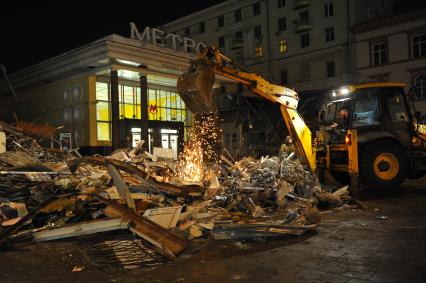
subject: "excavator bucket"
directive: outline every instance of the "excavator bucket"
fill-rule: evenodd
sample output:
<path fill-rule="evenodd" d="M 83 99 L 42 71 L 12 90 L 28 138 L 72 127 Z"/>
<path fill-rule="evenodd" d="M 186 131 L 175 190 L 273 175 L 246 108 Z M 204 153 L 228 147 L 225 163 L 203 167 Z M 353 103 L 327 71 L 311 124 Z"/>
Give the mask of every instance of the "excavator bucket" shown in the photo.
<path fill-rule="evenodd" d="M 215 112 L 216 108 L 213 101 L 213 94 L 212 92 L 215 79 L 215 74 L 212 64 L 205 58 L 199 58 L 192 61 L 187 71 L 178 78 L 177 85 L 177 91 L 189 110 L 194 113 L 206 113 Z"/>

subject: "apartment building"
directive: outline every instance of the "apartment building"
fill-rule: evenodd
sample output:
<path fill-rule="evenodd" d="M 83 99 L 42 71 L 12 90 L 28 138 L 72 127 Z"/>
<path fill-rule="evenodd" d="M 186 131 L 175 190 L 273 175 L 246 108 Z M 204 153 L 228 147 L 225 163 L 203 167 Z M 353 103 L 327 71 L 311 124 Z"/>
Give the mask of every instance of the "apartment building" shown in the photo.
<path fill-rule="evenodd" d="M 349 0 L 254 0 L 230 0 L 161 26 L 163 30 L 183 36 L 190 36 L 197 41 L 201 41 L 219 47 L 223 53 L 251 68 L 252 70 L 263 74 L 275 82 L 289 85 L 300 91 L 310 91 L 332 87 L 348 79 L 348 75 L 354 67 L 348 55 L 350 51 L 349 39 L 351 25 L 357 22 L 361 22 L 392 14 L 392 1 L 364 0 L 353 1 Z"/>
<path fill-rule="evenodd" d="M 280 0 L 230 0 L 162 25 L 160 29 L 182 36 L 189 36 L 195 40 L 219 47 L 223 53 L 275 83 L 285 85 L 295 89 L 302 97 L 315 99 L 337 87 L 357 79 L 355 62 L 354 39 L 350 29 L 354 24 L 365 22 L 392 15 L 394 0 Z M 219 105 L 223 119 L 224 140 L 235 140 L 239 143 L 266 141 L 272 136 L 276 137 L 274 141 L 282 139 L 280 127 L 275 121 L 281 121 L 279 111 L 270 105 L 259 105 L 260 101 L 250 97 L 250 93 L 233 85 L 223 85 L 221 89 L 223 95 L 219 99 Z M 317 104 L 316 103 L 301 103 L 306 109 Z M 250 138 L 252 131 L 257 131 L 256 138 Z M 314 115 L 315 111 L 308 109 L 306 113 Z M 245 94 L 240 97 L 234 95 L 241 92 Z"/>
<path fill-rule="evenodd" d="M 356 64 L 357 72 L 364 78 L 376 81 L 392 81 L 403 82 L 407 84 L 407 91 L 411 90 L 415 92 L 414 97 L 416 109 L 422 113 L 426 121 L 426 9 L 422 9 L 415 11 L 401 14 L 361 24 L 356 25 L 352 28 L 355 35 Z"/>

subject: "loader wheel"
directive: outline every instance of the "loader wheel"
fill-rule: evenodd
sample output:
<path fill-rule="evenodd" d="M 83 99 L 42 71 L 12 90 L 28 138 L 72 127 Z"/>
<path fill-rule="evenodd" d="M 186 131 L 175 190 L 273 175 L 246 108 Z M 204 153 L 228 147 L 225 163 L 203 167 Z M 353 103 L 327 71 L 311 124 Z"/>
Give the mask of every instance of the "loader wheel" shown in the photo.
<path fill-rule="evenodd" d="M 404 153 L 402 148 L 396 144 L 388 141 L 379 141 L 367 145 L 361 152 L 359 168 L 360 166 L 360 174 L 362 182 L 369 188 L 384 188 L 389 189 L 396 188 L 403 182 L 407 175 L 408 167 L 408 163 L 406 155 Z"/>

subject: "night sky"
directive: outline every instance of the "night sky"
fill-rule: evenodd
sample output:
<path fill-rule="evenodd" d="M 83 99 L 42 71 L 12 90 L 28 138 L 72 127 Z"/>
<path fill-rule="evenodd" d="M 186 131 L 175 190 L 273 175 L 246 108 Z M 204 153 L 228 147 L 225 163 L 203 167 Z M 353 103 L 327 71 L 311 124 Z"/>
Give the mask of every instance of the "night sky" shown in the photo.
<path fill-rule="evenodd" d="M 15 1 L 7 3 L 3 2 L 0 14 L 0 63 L 6 67 L 9 74 L 85 44 L 96 40 L 104 36 L 114 33 L 129 37 L 130 31 L 129 22 L 135 22 L 138 27 L 150 26 L 154 27 L 225 1 L 221 0 L 152 1 L 116 1 L 112 0 L 96 1 L 87 0 L 85 1 Z"/>

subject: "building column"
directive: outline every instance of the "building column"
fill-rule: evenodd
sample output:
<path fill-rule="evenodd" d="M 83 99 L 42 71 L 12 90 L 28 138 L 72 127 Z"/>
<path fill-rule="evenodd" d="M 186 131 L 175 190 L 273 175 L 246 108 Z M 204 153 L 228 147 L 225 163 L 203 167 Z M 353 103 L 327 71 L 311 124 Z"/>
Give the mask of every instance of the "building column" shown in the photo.
<path fill-rule="evenodd" d="M 141 74 L 140 77 L 140 92 L 141 110 L 140 108 L 141 114 L 141 139 L 145 141 L 144 147 L 147 151 L 148 149 L 148 116 L 148 91 L 147 78 L 146 76 Z"/>
<path fill-rule="evenodd" d="M 115 150 L 119 148 L 120 148 L 120 132 L 119 123 L 120 125 L 119 118 L 119 93 L 118 76 L 118 72 L 115 70 L 111 70 L 110 78 L 111 84 L 111 101 L 112 129 L 112 149 Z"/>

